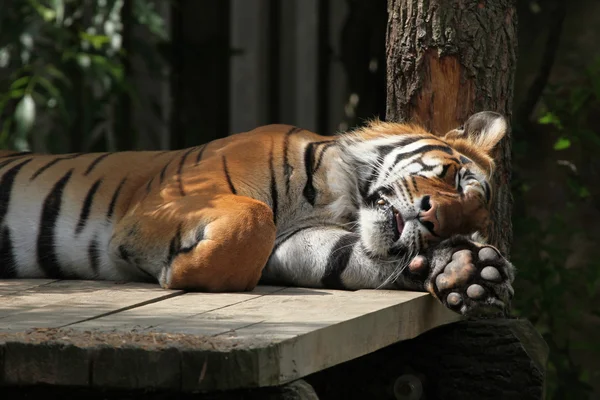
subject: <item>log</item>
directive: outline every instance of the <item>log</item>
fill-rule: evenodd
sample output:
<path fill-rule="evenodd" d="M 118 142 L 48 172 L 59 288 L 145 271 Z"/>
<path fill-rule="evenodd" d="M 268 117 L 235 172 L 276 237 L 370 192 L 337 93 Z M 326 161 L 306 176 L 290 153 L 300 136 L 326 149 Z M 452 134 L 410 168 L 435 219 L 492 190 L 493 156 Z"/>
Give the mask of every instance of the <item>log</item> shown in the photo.
<path fill-rule="evenodd" d="M 387 63 L 387 102 L 386 119 L 393 121 L 408 121 L 422 124 L 435 133 L 442 134 L 461 125 L 473 113 L 486 110 L 499 112 L 511 119 L 517 43 L 516 29 L 517 19 L 514 0 L 478 1 L 448 0 L 388 0 Z M 510 179 L 510 148 L 511 136 L 509 131 L 497 150 L 496 161 L 497 169 L 494 177 L 495 199 L 492 215 L 493 223 L 488 232 L 489 241 L 496 246 L 508 257 L 512 237 Z"/>

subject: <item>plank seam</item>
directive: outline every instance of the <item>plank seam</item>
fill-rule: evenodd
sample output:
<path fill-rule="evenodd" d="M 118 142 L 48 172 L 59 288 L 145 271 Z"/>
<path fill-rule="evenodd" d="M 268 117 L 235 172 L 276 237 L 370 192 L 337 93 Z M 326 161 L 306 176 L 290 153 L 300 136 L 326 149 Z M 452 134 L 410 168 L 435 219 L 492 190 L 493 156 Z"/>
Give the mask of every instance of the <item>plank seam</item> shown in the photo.
<path fill-rule="evenodd" d="M 17 294 L 25 292 L 49 285 L 53 283 L 59 282 L 62 280 L 50 280 L 52 281 L 48 282 L 30 287 L 26 289 L 3 293 L 0 293 L 0 297 L 5 296 L 10 296 L 17 295 Z"/>
<path fill-rule="evenodd" d="M 59 328 L 63 328 L 71 326 L 76 324 L 85 322 L 97 319 L 115 314 L 150 304 L 151 304 L 182 295 L 188 292 L 184 291 L 172 293 L 145 301 L 129 306 L 124 307 L 104 313 L 94 316 L 73 322 L 63 325 L 56 327 Z"/>

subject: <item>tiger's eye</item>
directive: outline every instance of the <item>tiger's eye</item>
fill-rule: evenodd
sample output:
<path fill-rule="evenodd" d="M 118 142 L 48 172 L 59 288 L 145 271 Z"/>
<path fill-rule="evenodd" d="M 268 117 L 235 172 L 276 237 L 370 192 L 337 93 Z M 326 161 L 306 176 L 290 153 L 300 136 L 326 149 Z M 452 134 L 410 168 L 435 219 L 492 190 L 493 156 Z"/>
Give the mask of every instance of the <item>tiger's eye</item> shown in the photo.
<path fill-rule="evenodd" d="M 378 205 L 385 205 L 386 203 L 387 202 L 383 199 L 379 199 L 377 202 Z"/>

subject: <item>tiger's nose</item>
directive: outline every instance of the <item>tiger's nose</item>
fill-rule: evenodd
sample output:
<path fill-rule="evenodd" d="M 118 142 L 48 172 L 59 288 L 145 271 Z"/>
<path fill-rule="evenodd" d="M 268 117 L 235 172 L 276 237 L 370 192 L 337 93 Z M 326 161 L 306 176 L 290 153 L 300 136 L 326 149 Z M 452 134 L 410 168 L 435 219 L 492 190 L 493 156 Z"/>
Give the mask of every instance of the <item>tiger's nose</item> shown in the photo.
<path fill-rule="evenodd" d="M 428 195 L 422 198 L 420 206 L 420 210 L 418 219 L 432 234 L 436 235 L 436 232 L 439 232 L 439 227 L 440 223 L 437 216 L 438 206 L 436 202 L 432 200 L 430 196 Z"/>

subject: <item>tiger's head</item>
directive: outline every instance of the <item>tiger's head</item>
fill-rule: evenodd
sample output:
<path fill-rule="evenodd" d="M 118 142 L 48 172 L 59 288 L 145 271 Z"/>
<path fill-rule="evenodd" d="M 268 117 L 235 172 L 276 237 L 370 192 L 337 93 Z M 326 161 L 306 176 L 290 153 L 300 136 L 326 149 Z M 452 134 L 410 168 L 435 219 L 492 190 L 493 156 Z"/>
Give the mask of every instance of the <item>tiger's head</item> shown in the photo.
<path fill-rule="evenodd" d="M 417 126 L 393 123 L 375 122 L 342 138 L 342 157 L 355 173 L 357 191 L 355 204 L 359 204 L 357 221 L 363 245 L 368 252 L 378 257 L 399 254 L 413 256 L 435 243 L 456 234 L 484 234 L 489 221 L 492 192 L 490 181 L 494 166 L 491 151 L 506 133 L 507 123 L 502 115 L 491 112 L 480 112 L 470 117 L 462 127 L 452 130 L 442 137 L 436 136 Z"/>

